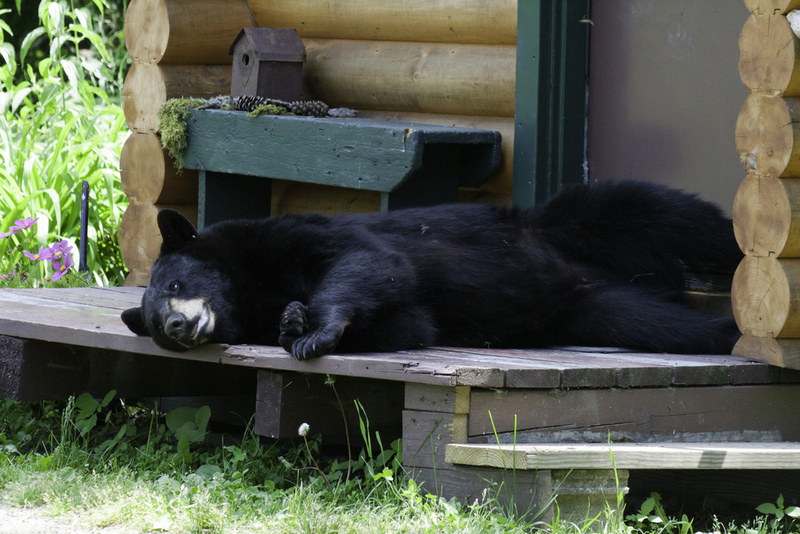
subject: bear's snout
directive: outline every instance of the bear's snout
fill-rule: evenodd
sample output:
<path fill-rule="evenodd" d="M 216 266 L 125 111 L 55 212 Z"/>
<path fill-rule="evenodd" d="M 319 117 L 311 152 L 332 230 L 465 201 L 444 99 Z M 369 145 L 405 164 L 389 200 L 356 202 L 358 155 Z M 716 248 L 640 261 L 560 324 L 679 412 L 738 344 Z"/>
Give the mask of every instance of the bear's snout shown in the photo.
<path fill-rule="evenodd" d="M 164 327 L 165 332 L 171 339 L 176 340 L 180 337 L 185 334 L 185 330 L 187 321 L 184 315 L 180 313 L 174 313 L 167 318 Z"/>

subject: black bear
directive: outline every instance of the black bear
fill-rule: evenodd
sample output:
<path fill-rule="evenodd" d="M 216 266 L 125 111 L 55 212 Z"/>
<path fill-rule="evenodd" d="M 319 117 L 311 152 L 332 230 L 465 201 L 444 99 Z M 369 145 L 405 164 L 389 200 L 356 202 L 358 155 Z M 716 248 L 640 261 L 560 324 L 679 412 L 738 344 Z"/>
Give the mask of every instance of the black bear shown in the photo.
<path fill-rule="evenodd" d="M 138 335 L 151 335 L 161 347 L 181 351 L 205 342 L 279 345 L 301 360 L 334 352 L 393 351 L 434 346 L 529 348 L 570 345 L 620 347 L 651 352 L 714 354 L 729 353 L 739 334 L 732 319 L 711 317 L 683 303 L 684 276 L 689 272 L 714 270 L 732 272 L 743 256 L 733 237 L 731 222 L 714 205 L 685 193 L 652 183 L 626 181 L 571 187 L 540 206 L 529 209 L 512 209 L 481 204 L 453 204 L 376 214 L 325 216 L 306 214 L 220 222 L 198 233 L 189 221 L 175 211 L 163 210 L 157 215 L 163 243 L 140 307 L 126 310 L 121 319 Z"/>

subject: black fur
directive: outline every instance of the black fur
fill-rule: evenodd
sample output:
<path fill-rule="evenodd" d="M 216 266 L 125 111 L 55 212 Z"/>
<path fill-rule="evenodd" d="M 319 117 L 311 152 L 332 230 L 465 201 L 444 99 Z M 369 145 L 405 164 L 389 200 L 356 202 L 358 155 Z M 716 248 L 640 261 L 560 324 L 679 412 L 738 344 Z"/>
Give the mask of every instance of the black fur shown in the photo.
<path fill-rule="evenodd" d="M 505 209 L 489 205 L 461 204 L 404 210 L 391 213 L 335 216 L 287 215 L 264 219 L 227 221 L 213 225 L 198 234 L 178 213 L 165 210 L 158 214 L 164 243 L 140 308 L 129 310 L 122 317 L 135 333 L 152 335 L 165 348 L 180 350 L 198 340 L 179 345 L 164 332 L 165 302 L 171 297 L 204 299 L 216 317 L 216 326 L 205 342 L 279 344 L 300 360 L 332 352 L 391 351 L 437 346 L 528 348 L 564 345 L 615 346 L 653 352 L 692 353 L 729 353 L 739 334 L 732 320 L 708 316 L 683 304 L 681 293 L 687 271 L 720 270 L 732 272 L 741 258 L 729 221 L 716 206 L 684 193 L 651 183 L 623 182 L 574 187 L 531 210 Z"/>

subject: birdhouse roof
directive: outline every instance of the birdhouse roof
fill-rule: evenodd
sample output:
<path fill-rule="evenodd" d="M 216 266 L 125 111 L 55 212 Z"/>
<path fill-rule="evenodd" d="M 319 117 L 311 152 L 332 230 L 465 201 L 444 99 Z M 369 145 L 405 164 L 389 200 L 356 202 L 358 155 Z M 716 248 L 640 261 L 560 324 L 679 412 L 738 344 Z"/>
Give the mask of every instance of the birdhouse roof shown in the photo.
<path fill-rule="evenodd" d="M 234 55 L 236 46 L 243 36 L 248 39 L 252 47 L 256 61 L 304 62 L 306 55 L 304 44 L 295 29 L 286 28 L 243 28 L 233 42 L 229 50 L 229 55 Z"/>

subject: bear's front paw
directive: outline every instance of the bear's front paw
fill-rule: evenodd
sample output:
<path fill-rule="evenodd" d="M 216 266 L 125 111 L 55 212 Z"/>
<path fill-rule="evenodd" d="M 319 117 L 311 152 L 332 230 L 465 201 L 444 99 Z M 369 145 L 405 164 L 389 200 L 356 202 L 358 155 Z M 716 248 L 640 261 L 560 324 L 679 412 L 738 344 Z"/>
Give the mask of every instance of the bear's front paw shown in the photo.
<path fill-rule="evenodd" d="M 292 347 L 295 342 L 309 330 L 308 315 L 308 308 L 297 300 L 287 305 L 281 316 L 279 343 L 286 351 L 292 353 Z"/>
<path fill-rule="evenodd" d="M 301 337 L 294 342 L 289 352 L 298 360 L 305 360 L 321 356 L 332 352 L 338 343 L 341 336 L 341 330 L 330 328 L 321 328 Z"/>

